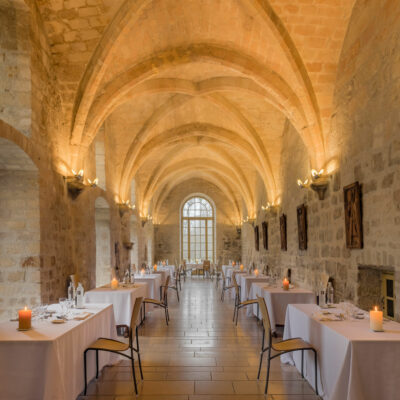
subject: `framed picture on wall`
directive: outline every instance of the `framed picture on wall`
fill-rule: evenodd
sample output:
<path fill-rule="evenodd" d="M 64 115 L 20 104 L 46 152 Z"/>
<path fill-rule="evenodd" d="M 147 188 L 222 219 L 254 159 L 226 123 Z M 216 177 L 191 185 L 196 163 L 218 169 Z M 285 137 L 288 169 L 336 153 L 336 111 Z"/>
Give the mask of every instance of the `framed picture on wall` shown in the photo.
<path fill-rule="evenodd" d="M 254 228 L 255 240 L 255 250 L 258 251 L 259 251 L 259 228 L 257 224 Z"/>
<path fill-rule="evenodd" d="M 343 188 L 344 192 L 344 202 L 345 220 L 346 242 L 346 247 L 352 249 L 359 249 L 363 248 L 363 238 L 362 215 L 361 190 L 361 186 L 358 181 L 354 183 Z"/>
<path fill-rule="evenodd" d="M 299 249 L 302 250 L 306 250 L 307 248 L 307 211 L 306 206 L 303 204 L 297 207 L 297 215 L 298 231 Z"/>
<path fill-rule="evenodd" d="M 266 222 L 262 222 L 262 228 L 263 242 L 263 246 L 265 250 L 268 250 L 268 223 Z"/>
<path fill-rule="evenodd" d="M 281 246 L 281 250 L 287 251 L 287 219 L 285 214 L 282 214 L 280 217 L 280 232 Z"/>

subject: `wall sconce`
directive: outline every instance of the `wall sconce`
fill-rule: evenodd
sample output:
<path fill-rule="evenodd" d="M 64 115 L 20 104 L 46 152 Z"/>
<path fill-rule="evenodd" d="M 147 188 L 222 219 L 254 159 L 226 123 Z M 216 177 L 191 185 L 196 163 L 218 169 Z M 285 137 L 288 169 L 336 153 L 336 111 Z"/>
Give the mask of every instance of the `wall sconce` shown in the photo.
<path fill-rule="evenodd" d="M 306 179 L 304 182 L 299 179 L 297 181 L 298 186 L 301 188 L 310 188 L 318 194 L 319 200 L 324 200 L 325 193 L 329 185 L 329 182 L 331 175 L 324 173 L 324 168 L 317 172 L 314 168 L 311 171 L 311 179 Z"/>
<path fill-rule="evenodd" d="M 271 211 L 277 208 L 278 206 L 278 204 L 272 203 L 267 202 L 267 205 L 265 206 L 261 206 L 261 208 L 264 212 L 265 211 L 271 210 Z"/>
<path fill-rule="evenodd" d="M 129 200 L 126 201 L 121 203 L 116 204 L 118 205 L 120 217 L 122 218 L 124 214 L 131 211 L 135 209 L 136 207 L 135 205 L 131 205 Z"/>
<path fill-rule="evenodd" d="M 72 169 L 71 171 L 73 175 L 71 176 L 64 176 L 64 180 L 66 181 L 69 194 L 72 198 L 72 199 L 76 199 L 81 192 L 87 187 L 96 187 L 98 183 L 98 178 L 96 178 L 92 181 L 88 178 L 88 184 L 85 184 L 84 179 L 84 170 L 82 169 L 77 172 Z"/>
<path fill-rule="evenodd" d="M 254 223 L 256 219 L 254 218 L 249 218 L 249 216 L 247 216 L 246 219 L 243 219 L 243 223 L 248 223 L 252 225 L 253 227 L 254 225 Z"/>
<path fill-rule="evenodd" d="M 134 242 L 123 242 L 123 244 L 124 248 L 128 250 L 132 250 L 133 246 L 134 246 Z"/>
<path fill-rule="evenodd" d="M 153 217 L 148 214 L 147 216 L 141 217 L 142 227 L 144 227 L 144 226 L 148 221 L 152 221 Z"/>

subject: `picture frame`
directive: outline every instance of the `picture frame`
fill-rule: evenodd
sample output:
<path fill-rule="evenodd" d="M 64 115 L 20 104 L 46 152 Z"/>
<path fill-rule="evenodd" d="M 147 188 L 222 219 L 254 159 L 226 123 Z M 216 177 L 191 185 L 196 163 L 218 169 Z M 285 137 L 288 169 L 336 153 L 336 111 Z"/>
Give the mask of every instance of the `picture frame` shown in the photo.
<path fill-rule="evenodd" d="M 307 209 L 305 205 L 306 204 L 303 204 L 297 207 L 297 214 L 298 232 L 299 250 L 307 250 L 307 244 L 308 246 L 307 239 Z"/>
<path fill-rule="evenodd" d="M 255 250 L 258 251 L 259 251 L 259 228 L 257 224 L 254 228 L 255 240 Z"/>
<path fill-rule="evenodd" d="M 262 228 L 263 242 L 263 246 L 265 250 L 268 250 L 268 223 L 264 221 L 263 223 L 262 221 Z"/>
<path fill-rule="evenodd" d="M 280 234 L 281 246 L 281 250 L 286 251 L 287 251 L 287 218 L 285 214 L 282 214 L 280 217 Z"/>
<path fill-rule="evenodd" d="M 345 229 L 346 237 L 346 247 L 350 249 L 363 249 L 363 235 L 362 212 L 362 199 L 361 186 L 358 181 L 357 181 L 343 188 L 344 196 Z"/>

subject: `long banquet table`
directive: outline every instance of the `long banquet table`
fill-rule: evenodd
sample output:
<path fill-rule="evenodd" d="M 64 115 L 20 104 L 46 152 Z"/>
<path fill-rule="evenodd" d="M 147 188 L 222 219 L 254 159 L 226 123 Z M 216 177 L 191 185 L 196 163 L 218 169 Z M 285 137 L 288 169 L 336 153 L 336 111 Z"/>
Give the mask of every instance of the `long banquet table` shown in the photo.
<path fill-rule="evenodd" d="M 316 304 L 316 297 L 313 292 L 305 289 L 295 287 L 288 290 L 284 290 L 280 287 L 267 286 L 264 282 L 256 282 L 252 284 L 249 295 L 250 299 L 256 299 L 257 295 L 264 298 L 267 306 L 272 331 L 275 331 L 277 325 L 284 325 L 287 306 L 290 304 Z M 253 307 L 248 307 L 248 315 L 254 314 L 257 317 L 257 305 L 253 305 Z"/>
<path fill-rule="evenodd" d="M 300 337 L 313 345 L 318 353 L 318 386 L 320 393 L 324 400 L 360 400 L 399 399 L 398 386 L 400 378 L 400 324 L 392 321 L 383 323 L 384 332 L 374 332 L 369 329 L 369 319 L 359 320 L 330 321 L 324 322 L 319 320 L 314 313 L 320 311 L 319 306 L 310 304 L 302 305 L 288 305 L 284 333 L 284 339 Z M 314 388 L 314 357 L 305 353 L 305 376 Z M 301 360 L 301 352 L 284 354 L 281 358 L 282 362 L 293 364 L 300 370 Z"/>
<path fill-rule="evenodd" d="M 136 283 L 134 284 L 128 284 L 124 287 L 120 286 L 115 290 L 111 289 L 108 285 L 96 288 L 86 292 L 85 295 L 85 303 L 109 303 L 113 304 L 114 310 L 115 320 L 117 324 L 127 324 L 129 327 L 134 304 L 137 297 L 146 297 L 148 287 L 148 283 Z"/>
<path fill-rule="evenodd" d="M 17 331 L 18 322 L 5 322 L 0 324 L 0 400 L 67 400 L 76 399 L 84 388 L 83 353 L 86 348 L 99 337 L 103 337 L 116 339 L 116 333 L 114 315 L 112 305 L 108 304 L 92 304 L 84 310 L 78 310 L 92 313 L 94 314 L 82 321 L 70 320 L 62 324 L 53 324 L 48 320 L 36 321 L 32 322 L 33 329 L 28 331 Z M 95 363 L 94 352 L 88 352 L 88 381 L 95 376 Z M 117 359 L 111 353 L 101 352 L 99 356 L 99 368 Z"/>

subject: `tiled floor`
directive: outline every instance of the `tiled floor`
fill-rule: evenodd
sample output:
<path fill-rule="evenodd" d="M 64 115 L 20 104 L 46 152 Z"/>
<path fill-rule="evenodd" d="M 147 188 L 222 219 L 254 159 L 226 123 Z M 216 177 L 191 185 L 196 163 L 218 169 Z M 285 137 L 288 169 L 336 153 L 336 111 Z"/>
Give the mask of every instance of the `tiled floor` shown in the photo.
<path fill-rule="evenodd" d="M 166 400 L 245 400 L 267 399 L 263 396 L 265 380 L 256 381 L 262 330 L 255 318 L 245 317 L 245 310 L 241 311 L 238 327 L 232 323 L 233 301 L 226 296 L 223 304 L 220 300 L 220 290 L 216 291 L 215 284 L 200 277 L 187 279 L 182 288 L 179 304 L 174 291 L 169 292 L 170 315 L 171 319 L 168 328 L 165 324 L 163 311 L 157 310 L 148 314 L 144 326 L 140 330 L 140 342 L 144 376 L 144 381 L 139 383 L 139 396 L 135 396 L 130 367 L 126 361 L 104 369 L 98 381 L 92 381 L 88 390 L 88 396 L 78 399 L 103 400 L 153 399 Z M 268 400 L 317 400 L 309 384 L 303 380 L 295 368 L 280 364 L 278 357 L 272 363 Z M 261 376 L 265 379 L 266 368 L 263 368 Z"/>

